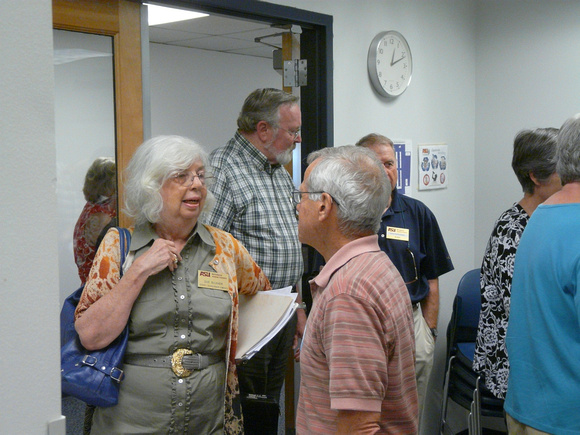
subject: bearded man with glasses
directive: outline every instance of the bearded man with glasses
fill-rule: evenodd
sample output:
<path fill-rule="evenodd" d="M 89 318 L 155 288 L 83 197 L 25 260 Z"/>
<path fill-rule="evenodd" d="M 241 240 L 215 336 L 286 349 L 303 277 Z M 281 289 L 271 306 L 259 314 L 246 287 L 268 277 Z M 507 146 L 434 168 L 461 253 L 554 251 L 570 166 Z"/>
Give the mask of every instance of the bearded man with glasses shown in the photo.
<path fill-rule="evenodd" d="M 361 138 L 356 145 L 371 149 L 378 156 L 392 185 L 391 206 L 383 212 L 379 234 L 379 246 L 390 258 L 401 274 L 409 292 L 413 306 L 415 329 L 416 359 L 415 365 L 419 400 L 419 417 L 421 417 L 429 379 L 433 364 L 439 307 L 439 286 L 438 277 L 454 269 L 436 218 L 426 205 L 416 199 L 400 194 L 397 190 L 397 164 L 393 142 L 387 137 L 373 133 Z"/>
<path fill-rule="evenodd" d="M 296 285 L 303 273 L 302 247 L 298 239 L 297 222 L 292 204 L 288 199 L 294 188 L 293 180 L 283 165 L 290 163 L 296 143 L 300 142 L 301 113 L 298 98 L 281 90 L 268 88 L 254 90 L 245 100 L 237 121 L 238 129 L 233 138 L 223 147 L 216 150 L 211 154 L 210 159 L 214 181 L 210 189 L 218 201 L 205 220 L 206 224 L 228 231 L 243 244 L 267 276 L 273 288 L 279 288 Z M 285 375 L 289 352 L 294 342 L 302 336 L 307 317 L 303 309 L 298 309 L 296 317 L 254 357 L 238 366 L 238 374 L 242 398 L 251 394 L 274 396 L 278 403 Z M 245 433 L 277 434 L 277 410 L 265 416 L 251 415 L 243 409 Z M 266 421 L 271 422 L 273 427 L 266 428 Z M 301 302 L 300 295 L 296 301 Z"/>

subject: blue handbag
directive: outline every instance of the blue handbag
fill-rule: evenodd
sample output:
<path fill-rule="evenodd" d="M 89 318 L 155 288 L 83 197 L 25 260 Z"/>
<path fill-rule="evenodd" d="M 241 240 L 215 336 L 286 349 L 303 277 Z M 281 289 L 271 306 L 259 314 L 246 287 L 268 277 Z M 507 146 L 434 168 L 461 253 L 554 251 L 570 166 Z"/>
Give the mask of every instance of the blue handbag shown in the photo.
<path fill-rule="evenodd" d="M 61 383 L 63 395 L 69 395 L 81 400 L 90 405 L 101 407 L 110 407 L 117 404 L 120 384 L 124 375 L 122 368 L 124 356 L 128 339 L 128 325 L 123 331 L 111 344 L 101 350 L 89 351 L 82 346 L 74 325 L 74 313 L 80 299 L 84 285 L 68 296 L 65 301 L 60 315 L 61 335 Z M 131 234 L 126 228 L 119 228 L 121 260 L 119 270 L 122 277 L 122 269 L 130 244 Z"/>

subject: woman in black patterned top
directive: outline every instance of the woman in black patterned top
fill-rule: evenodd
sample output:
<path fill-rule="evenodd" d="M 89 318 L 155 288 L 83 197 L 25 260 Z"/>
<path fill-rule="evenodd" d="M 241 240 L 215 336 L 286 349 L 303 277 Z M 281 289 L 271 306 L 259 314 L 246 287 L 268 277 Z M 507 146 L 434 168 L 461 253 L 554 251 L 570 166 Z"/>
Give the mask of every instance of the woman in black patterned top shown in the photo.
<path fill-rule="evenodd" d="M 509 317 L 511 286 L 515 256 L 520 239 L 528 220 L 538 205 L 561 188 L 560 180 L 555 171 L 555 147 L 558 130 L 552 127 L 532 130 L 523 130 L 515 137 L 512 163 L 512 167 L 523 189 L 524 197 L 509 209 L 502 213 L 496 222 L 486 248 L 481 268 L 481 299 L 482 303 L 473 364 L 474 369 L 485 377 L 485 385 L 496 398 L 504 399 L 507 390 L 509 366 L 505 340 Z"/>

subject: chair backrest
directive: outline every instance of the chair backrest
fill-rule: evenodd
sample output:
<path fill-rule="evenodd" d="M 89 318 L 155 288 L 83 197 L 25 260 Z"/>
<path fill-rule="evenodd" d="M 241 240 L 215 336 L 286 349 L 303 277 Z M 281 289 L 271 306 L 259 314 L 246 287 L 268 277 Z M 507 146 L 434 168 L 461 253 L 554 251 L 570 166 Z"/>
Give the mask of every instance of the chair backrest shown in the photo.
<path fill-rule="evenodd" d="M 448 348 L 453 354 L 453 349 L 458 343 L 467 342 L 475 342 L 477 334 L 477 330 L 481 306 L 480 277 L 480 268 L 471 270 L 464 274 L 459 283 L 456 296 L 454 300 L 452 316 L 449 325 L 447 333 L 448 341 Z"/>
<path fill-rule="evenodd" d="M 459 282 L 456 298 L 458 299 L 458 314 L 456 327 L 463 330 L 462 334 L 467 334 L 466 338 L 456 341 L 475 341 L 481 308 L 480 273 L 480 268 L 466 272 Z"/>

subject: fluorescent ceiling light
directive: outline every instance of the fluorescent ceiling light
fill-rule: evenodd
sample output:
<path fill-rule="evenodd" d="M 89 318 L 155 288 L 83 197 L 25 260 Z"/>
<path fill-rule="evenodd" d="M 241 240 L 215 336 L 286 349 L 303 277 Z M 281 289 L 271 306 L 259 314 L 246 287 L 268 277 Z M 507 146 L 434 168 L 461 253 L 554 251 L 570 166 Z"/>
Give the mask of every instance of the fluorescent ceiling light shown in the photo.
<path fill-rule="evenodd" d="M 208 16 L 208 14 L 201 13 L 188 10 L 172 8 L 149 4 L 146 4 L 148 8 L 148 22 L 149 26 L 153 26 L 168 23 L 193 19 Z"/>

